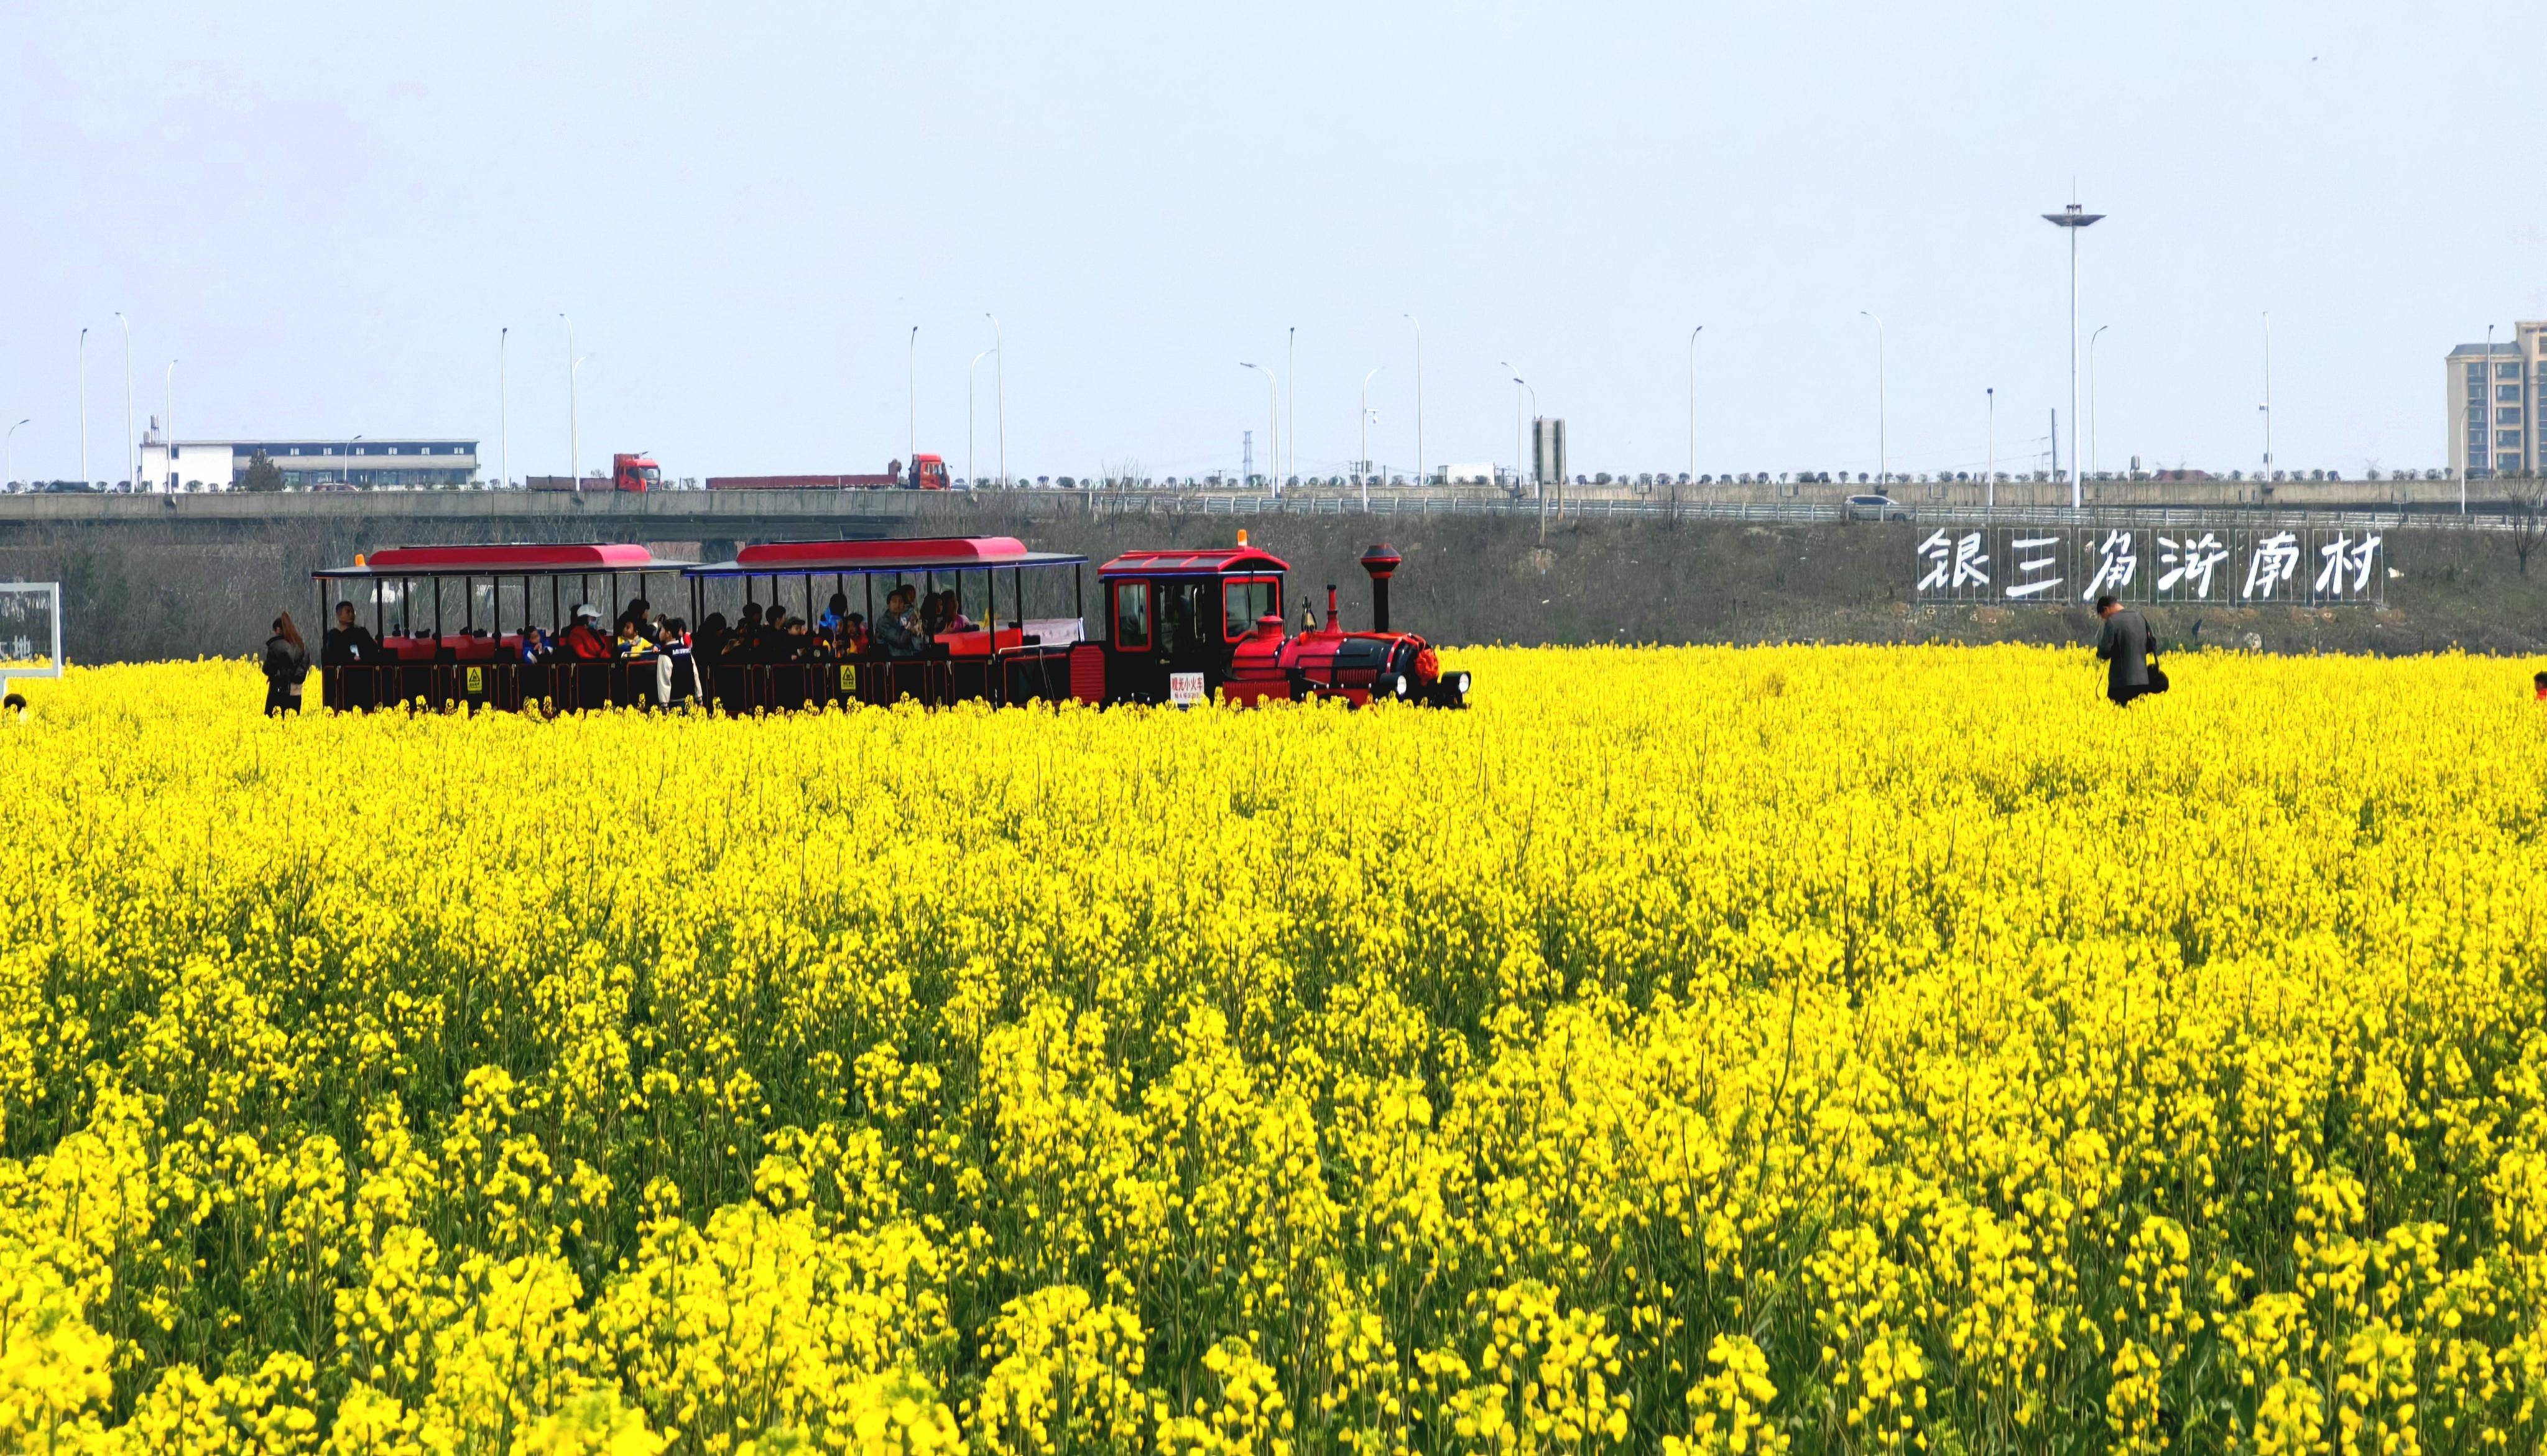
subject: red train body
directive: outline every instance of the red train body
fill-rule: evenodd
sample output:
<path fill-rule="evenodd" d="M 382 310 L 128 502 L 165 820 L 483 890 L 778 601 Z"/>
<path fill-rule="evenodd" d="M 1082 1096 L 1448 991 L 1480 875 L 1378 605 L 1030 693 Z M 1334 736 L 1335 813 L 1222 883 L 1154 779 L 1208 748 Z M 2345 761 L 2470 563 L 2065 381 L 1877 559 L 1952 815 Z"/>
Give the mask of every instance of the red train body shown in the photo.
<path fill-rule="evenodd" d="M 1244 542 L 1232 549 L 1128 552 L 1098 567 L 1095 621 L 1087 610 L 1083 557 L 1031 552 L 1011 537 L 767 543 L 745 548 L 733 561 L 704 565 L 659 561 L 635 546 L 392 548 L 350 567 L 319 571 L 321 621 L 332 618 L 331 592 L 363 582 L 385 660 L 327 666 L 322 700 L 336 709 L 402 704 L 567 709 L 698 700 L 732 712 L 799 710 L 833 703 L 1083 702 L 1091 705 L 1239 703 L 1336 698 L 1359 706 L 1376 699 L 1449 708 L 1465 707 L 1470 682 L 1420 636 L 1388 628 L 1388 581 L 1402 559 L 1390 547 L 1372 547 L 1361 559 L 1374 584 L 1372 631 L 1345 631 L 1331 584 L 1323 622 L 1303 598 L 1300 631 L 1288 634 L 1281 611 L 1288 563 Z M 695 630 L 739 593 L 738 613 L 760 598 L 824 633 L 728 637 L 722 652 L 679 657 L 676 672 L 651 659 L 598 663 L 518 661 L 521 638 L 544 614 L 564 624 L 569 600 L 596 606 L 642 595 L 648 573 L 679 572 Z M 830 630 L 852 616 L 871 627 L 896 586 L 933 595 L 952 613 L 947 628 L 889 652 L 874 635 Z M 1068 614 L 1029 616 L 1030 584 L 1050 608 L 1066 583 Z M 460 578 L 458 632 L 450 633 L 443 583 Z M 384 621 L 384 603 L 396 603 L 403 626 Z M 475 603 L 493 608 L 482 629 Z"/>

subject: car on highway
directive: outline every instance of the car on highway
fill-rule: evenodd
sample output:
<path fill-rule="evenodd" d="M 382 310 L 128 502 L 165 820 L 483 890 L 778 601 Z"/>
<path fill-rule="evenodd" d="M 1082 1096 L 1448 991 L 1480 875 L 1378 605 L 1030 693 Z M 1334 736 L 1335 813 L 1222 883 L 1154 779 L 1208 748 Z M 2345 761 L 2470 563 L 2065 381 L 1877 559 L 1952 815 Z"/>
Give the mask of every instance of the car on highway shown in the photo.
<path fill-rule="evenodd" d="M 1847 497 L 1844 503 L 1844 513 L 1847 520 L 1907 521 L 1911 519 L 1910 510 L 1905 506 L 1885 494 L 1855 494 Z"/>

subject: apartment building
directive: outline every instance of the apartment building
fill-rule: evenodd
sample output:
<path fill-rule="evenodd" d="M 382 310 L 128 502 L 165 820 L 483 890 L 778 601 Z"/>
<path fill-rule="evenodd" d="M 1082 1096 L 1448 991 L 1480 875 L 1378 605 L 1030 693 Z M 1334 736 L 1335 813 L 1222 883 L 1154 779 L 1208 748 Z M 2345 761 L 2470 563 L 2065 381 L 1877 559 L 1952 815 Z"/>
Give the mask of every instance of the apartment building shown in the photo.
<path fill-rule="evenodd" d="M 2547 320 L 2516 322 L 2511 340 L 2459 345 L 2444 360 L 2451 470 L 2476 477 L 2536 472 L 2547 454 Z"/>

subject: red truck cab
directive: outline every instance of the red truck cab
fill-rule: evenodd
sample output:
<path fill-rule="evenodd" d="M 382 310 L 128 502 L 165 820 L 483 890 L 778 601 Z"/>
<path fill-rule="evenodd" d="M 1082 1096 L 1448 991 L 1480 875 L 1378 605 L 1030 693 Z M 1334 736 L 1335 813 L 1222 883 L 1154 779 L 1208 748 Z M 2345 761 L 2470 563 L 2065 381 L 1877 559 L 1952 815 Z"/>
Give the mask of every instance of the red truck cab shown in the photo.
<path fill-rule="evenodd" d="M 640 454 L 618 453 L 613 456 L 613 483 L 616 490 L 626 492 L 648 492 L 659 486 L 660 470 L 658 464 Z"/>

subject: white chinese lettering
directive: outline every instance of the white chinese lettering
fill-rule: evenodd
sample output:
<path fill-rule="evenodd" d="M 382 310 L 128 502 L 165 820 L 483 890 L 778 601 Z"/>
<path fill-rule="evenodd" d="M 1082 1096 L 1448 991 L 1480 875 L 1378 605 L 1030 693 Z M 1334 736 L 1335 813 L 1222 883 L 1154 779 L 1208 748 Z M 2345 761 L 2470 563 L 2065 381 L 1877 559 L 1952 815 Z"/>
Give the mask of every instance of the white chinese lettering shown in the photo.
<path fill-rule="evenodd" d="M 2357 596 L 2367 593 L 2373 578 L 2376 555 L 2383 538 L 2377 534 L 2367 534 L 2350 552 L 2350 563 L 2356 572 L 2352 592 Z"/>
<path fill-rule="evenodd" d="M 2213 533 L 2179 542 L 2162 536 L 2158 538 L 2160 566 L 2165 567 L 2155 584 L 2160 593 L 2172 591 L 2181 583 L 2187 586 L 2190 594 L 2197 598 L 2209 597 L 2214 569 L 2226 560 L 2228 552 Z"/>
<path fill-rule="evenodd" d="M 2277 584 L 2294 578 L 2299 558 L 2299 549 L 2295 534 L 2281 531 L 2254 543 L 2240 599 L 2252 600 L 2259 595 L 2269 596 Z"/>
<path fill-rule="evenodd" d="M 2339 535 L 2320 548 L 2323 565 L 2312 585 L 2313 596 L 2342 595 L 2347 552 L 2350 541 L 2348 535 Z"/>
<path fill-rule="evenodd" d="M 2096 568 L 2081 595 L 2082 600 L 2091 599 L 2110 586 L 2117 595 L 2129 586 L 2138 564 L 2131 533 L 2115 529 L 2107 533 L 2096 545 L 2098 558 Z"/>
<path fill-rule="evenodd" d="M 1928 569 L 1917 582 L 1916 591 L 1927 592 L 1947 585 L 1952 573 L 1951 554 L 1952 548 L 1947 535 L 1940 529 L 1919 544 L 1918 550 L 1928 562 Z"/>
<path fill-rule="evenodd" d="M 2040 577 L 2020 583 L 2012 580 L 2005 591 L 2008 598 L 2029 598 L 2058 587 L 2063 579 L 2060 575 L 2042 576 L 2042 573 L 2058 564 L 2058 555 L 2047 554 L 2037 557 L 2028 558 L 2020 555 L 2012 558 L 2015 572 L 2028 577 Z M 2059 546 L 2060 537 L 2013 538 L 2009 544 L 2012 552 L 2020 554 Z"/>

